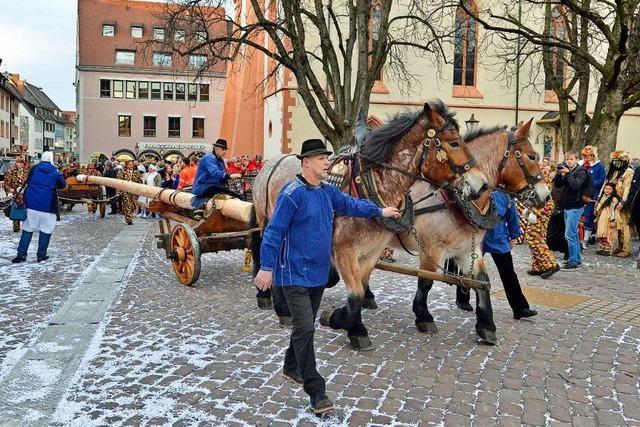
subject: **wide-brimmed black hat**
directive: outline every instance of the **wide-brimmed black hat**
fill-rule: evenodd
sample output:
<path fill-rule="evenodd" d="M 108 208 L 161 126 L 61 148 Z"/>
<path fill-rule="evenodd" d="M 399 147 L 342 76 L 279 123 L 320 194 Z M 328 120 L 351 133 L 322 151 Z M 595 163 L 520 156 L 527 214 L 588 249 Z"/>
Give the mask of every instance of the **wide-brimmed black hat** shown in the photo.
<path fill-rule="evenodd" d="M 301 152 L 297 157 L 298 159 L 302 159 L 310 156 L 324 154 L 330 155 L 333 153 L 328 150 L 322 140 L 318 139 L 308 139 L 303 142 Z"/>
<path fill-rule="evenodd" d="M 218 147 L 224 149 L 228 149 L 227 142 L 225 139 L 220 138 L 216 140 L 216 141 L 213 145 L 214 147 Z"/>

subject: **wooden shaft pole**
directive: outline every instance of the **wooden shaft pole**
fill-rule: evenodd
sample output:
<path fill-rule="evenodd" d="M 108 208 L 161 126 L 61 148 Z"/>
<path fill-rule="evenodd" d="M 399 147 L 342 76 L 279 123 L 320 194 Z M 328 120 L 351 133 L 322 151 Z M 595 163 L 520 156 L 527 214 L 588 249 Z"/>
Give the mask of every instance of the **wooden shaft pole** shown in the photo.
<path fill-rule="evenodd" d="M 446 275 L 439 273 L 416 268 L 408 267 L 399 265 L 395 265 L 379 262 L 374 267 L 378 269 L 412 276 L 429 280 L 435 280 L 454 285 L 462 286 L 468 288 L 483 290 L 490 290 L 490 283 L 482 281 L 456 276 Z"/>

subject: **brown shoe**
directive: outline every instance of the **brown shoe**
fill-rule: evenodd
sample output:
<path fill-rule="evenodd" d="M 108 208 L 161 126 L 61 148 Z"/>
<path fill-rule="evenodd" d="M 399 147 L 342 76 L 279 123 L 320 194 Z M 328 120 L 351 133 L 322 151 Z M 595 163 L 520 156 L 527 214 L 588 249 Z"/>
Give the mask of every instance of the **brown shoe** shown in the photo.
<path fill-rule="evenodd" d="M 630 253 L 627 251 L 621 251 L 617 253 L 614 255 L 617 257 L 623 258 L 627 258 L 630 257 Z"/>
<path fill-rule="evenodd" d="M 302 377 L 299 373 L 295 372 L 292 372 L 283 370 L 282 374 L 281 375 L 284 379 L 292 382 L 299 386 L 304 386 L 304 381 Z"/>

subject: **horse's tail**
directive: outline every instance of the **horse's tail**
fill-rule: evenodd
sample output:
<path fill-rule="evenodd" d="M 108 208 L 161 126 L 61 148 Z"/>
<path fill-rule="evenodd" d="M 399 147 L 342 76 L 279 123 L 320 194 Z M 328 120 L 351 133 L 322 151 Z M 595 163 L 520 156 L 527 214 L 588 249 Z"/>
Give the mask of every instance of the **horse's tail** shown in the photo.
<path fill-rule="evenodd" d="M 260 250 L 262 242 L 262 232 L 255 232 L 251 240 L 250 249 L 251 251 L 253 264 L 252 275 L 255 278 L 259 271 L 261 266 L 260 259 Z"/>

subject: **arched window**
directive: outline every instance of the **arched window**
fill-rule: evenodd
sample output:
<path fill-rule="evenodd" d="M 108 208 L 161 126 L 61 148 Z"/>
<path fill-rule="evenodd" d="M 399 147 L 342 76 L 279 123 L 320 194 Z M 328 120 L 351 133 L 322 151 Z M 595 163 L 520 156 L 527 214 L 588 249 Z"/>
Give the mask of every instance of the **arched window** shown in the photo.
<path fill-rule="evenodd" d="M 369 27 L 369 48 L 371 52 L 379 41 L 382 13 L 382 2 L 385 0 L 373 0 L 371 4 Z M 389 93 L 388 89 L 383 82 L 383 70 L 381 68 L 373 88 L 373 93 Z"/>
<path fill-rule="evenodd" d="M 456 11 L 455 26 L 454 53 L 454 67 L 453 82 L 454 86 L 460 86 L 464 87 L 468 86 L 472 87 L 476 87 L 476 66 L 477 44 L 477 22 L 467 14 L 463 8 L 459 6 Z M 477 8 L 473 0 L 464 0 L 466 8 L 476 14 Z"/>
<path fill-rule="evenodd" d="M 552 91 L 554 80 L 559 86 L 564 86 L 566 74 L 565 54 L 566 54 L 565 50 L 559 47 L 553 47 L 551 50 L 551 64 L 552 74 L 545 74 L 545 91 Z M 552 9 L 551 24 L 551 36 L 557 39 L 563 40 L 567 40 L 567 27 L 566 16 L 561 6 L 557 6 Z"/>

